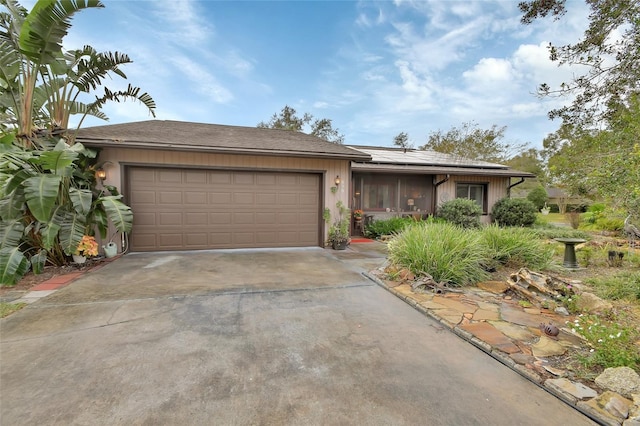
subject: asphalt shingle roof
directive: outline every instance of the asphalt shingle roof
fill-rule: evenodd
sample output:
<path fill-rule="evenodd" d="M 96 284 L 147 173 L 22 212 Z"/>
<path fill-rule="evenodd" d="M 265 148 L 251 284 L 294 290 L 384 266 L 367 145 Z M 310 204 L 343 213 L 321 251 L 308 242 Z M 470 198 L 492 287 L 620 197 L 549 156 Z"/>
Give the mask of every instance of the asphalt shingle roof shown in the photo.
<path fill-rule="evenodd" d="M 147 121 L 91 127 L 80 129 L 75 139 L 87 146 L 104 147 L 118 147 L 219 152 L 261 155 L 274 155 L 321 158 L 334 158 L 364 161 L 371 159 L 368 154 L 353 150 L 345 146 L 328 142 L 320 138 L 299 132 L 283 130 L 175 121 L 151 120 Z"/>

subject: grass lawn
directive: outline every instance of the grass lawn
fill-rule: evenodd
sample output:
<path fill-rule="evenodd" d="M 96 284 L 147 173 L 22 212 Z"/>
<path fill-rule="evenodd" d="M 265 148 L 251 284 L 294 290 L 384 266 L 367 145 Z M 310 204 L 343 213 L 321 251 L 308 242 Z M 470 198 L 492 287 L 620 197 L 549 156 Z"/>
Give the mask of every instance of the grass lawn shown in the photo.
<path fill-rule="evenodd" d="M 569 222 L 564 214 L 558 213 L 550 213 L 546 215 L 542 215 L 541 213 L 538 213 L 538 219 L 545 222 L 552 223 L 564 223 L 569 224 Z"/>

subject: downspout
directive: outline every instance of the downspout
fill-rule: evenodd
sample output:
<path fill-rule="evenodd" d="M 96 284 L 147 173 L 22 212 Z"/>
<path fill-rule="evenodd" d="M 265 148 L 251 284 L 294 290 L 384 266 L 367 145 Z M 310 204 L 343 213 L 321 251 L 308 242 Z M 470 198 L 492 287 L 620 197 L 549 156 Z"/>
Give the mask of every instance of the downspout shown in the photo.
<path fill-rule="evenodd" d="M 450 174 L 446 174 L 445 178 L 440 181 L 436 182 L 434 182 L 434 198 L 432 202 L 432 212 L 435 216 L 437 205 L 437 187 L 448 181 L 450 178 Z"/>
<path fill-rule="evenodd" d="M 508 186 L 507 193 L 507 195 L 510 199 L 511 193 L 511 188 L 512 188 L 518 185 L 523 183 L 525 180 L 525 178 L 521 178 L 521 180 L 515 183 Z"/>

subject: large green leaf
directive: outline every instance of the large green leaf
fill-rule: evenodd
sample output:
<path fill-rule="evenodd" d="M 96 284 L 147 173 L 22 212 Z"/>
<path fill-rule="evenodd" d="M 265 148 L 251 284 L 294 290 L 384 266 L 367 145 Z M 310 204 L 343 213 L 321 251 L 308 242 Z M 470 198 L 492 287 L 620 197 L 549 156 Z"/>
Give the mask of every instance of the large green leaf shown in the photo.
<path fill-rule="evenodd" d="M 25 199 L 23 188 L 18 188 L 8 195 L 0 199 L 0 219 L 5 220 L 17 219 L 21 217 L 24 211 L 24 207 Z"/>
<path fill-rule="evenodd" d="M 65 144 L 62 142 L 57 145 L 55 150 L 43 152 L 36 161 L 37 164 L 41 165 L 44 170 L 47 170 L 62 176 L 70 176 L 73 171 L 73 163 L 78 157 L 78 153 L 70 149 L 61 149 Z"/>
<path fill-rule="evenodd" d="M 59 232 L 61 228 L 61 226 L 53 221 L 47 224 L 40 232 L 42 239 L 42 244 L 45 249 L 51 250 L 55 242 Z"/>
<path fill-rule="evenodd" d="M 127 233 L 131 232 L 133 221 L 133 213 L 130 207 L 118 200 L 123 196 L 120 195 L 116 196 L 107 196 L 99 198 L 97 201 L 102 204 L 107 214 L 117 231 Z"/>
<path fill-rule="evenodd" d="M 0 248 L 9 248 L 18 247 L 21 240 L 24 234 L 24 225 L 18 220 L 11 221 L 6 221 L 0 222 Z"/>
<path fill-rule="evenodd" d="M 60 244 L 66 255 L 71 255 L 75 252 L 80 241 L 84 235 L 85 225 L 85 220 L 84 216 L 68 211 L 63 211 L 59 210 L 56 214 L 55 221 L 60 226 L 59 237 Z"/>
<path fill-rule="evenodd" d="M 79 213 L 85 216 L 89 214 L 91 208 L 92 200 L 93 195 L 91 190 L 73 188 L 69 188 L 69 195 L 75 210 Z"/>
<path fill-rule="evenodd" d="M 16 247 L 12 248 L 4 248 L 0 249 L 0 285 L 15 285 L 18 280 L 28 271 L 29 266 L 29 262 L 22 252 Z"/>
<path fill-rule="evenodd" d="M 71 17 L 80 10 L 90 7 L 105 7 L 97 0 L 39 0 L 27 16 L 22 26 L 20 37 L 20 47 L 23 54 L 36 64 L 45 64 L 56 60 L 58 54 L 62 49 L 62 41 L 69 29 Z"/>
<path fill-rule="evenodd" d="M 20 187 L 24 181 L 29 178 L 35 176 L 32 172 L 28 170 L 21 170 L 14 174 L 13 174 L 12 178 L 8 181 L 4 189 L 5 193 L 8 194 L 12 192 L 16 189 Z"/>
<path fill-rule="evenodd" d="M 47 250 L 40 250 L 38 253 L 30 258 L 30 262 L 32 267 L 33 272 L 36 274 L 40 274 L 43 270 L 46 263 L 47 257 Z"/>
<path fill-rule="evenodd" d="M 48 174 L 44 174 L 30 178 L 24 181 L 26 202 L 31 212 L 36 219 L 41 222 L 48 222 L 51 217 L 51 213 L 55 206 L 58 195 L 60 184 L 62 177 L 60 176 Z"/>

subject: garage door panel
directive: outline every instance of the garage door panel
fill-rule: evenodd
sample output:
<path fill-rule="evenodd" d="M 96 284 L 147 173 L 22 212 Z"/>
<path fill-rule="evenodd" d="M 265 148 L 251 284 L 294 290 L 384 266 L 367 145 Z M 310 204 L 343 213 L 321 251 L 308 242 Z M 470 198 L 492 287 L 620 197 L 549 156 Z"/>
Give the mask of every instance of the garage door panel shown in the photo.
<path fill-rule="evenodd" d="M 186 245 L 192 248 L 208 248 L 208 237 L 206 234 L 198 233 L 185 233 L 185 239 Z"/>
<path fill-rule="evenodd" d="M 158 220 L 159 218 L 158 224 L 161 226 L 179 226 L 183 225 L 182 218 L 182 212 L 163 212 L 158 214 Z"/>
<path fill-rule="evenodd" d="M 233 234 L 234 239 L 234 243 L 242 246 L 246 246 L 254 243 L 255 241 L 255 233 L 243 232 L 237 232 Z"/>
<path fill-rule="evenodd" d="M 185 212 L 184 215 L 184 224 L 191 226 L 208 226 L 208 214 L 205 212 Z"/>
<path fill-rule="evenodd" d="M 246 172 L 236 172 L 233 176 L 233 180 L 234 184 L 239 185 L 254 185 L 255 183 L 254 177 L 254 173 Z"/>
<path fill-rule="evenodd" d="M 245 225 L 254 224 L 255 222 L 255 217 L 254 213 L 242 212 L 238 212 L 233 214 L 233 223 L 236 224 Z"/>
<path fill-rule="evenodd" d="M 206 185 L 207 183 L 207 172 L 205 171 L 190 171 L 186 173 L 185 174 L 185 182 L 192 185 L 198 184 L 202 185 Z"/>
<path fill-rule="evenodd" d="M 256 181 L 257 185 L 262 186 L 276 186 L 277 181 L 276 176 L 277 175 L 271 174 L 265 174 L 264 173 L 256 175 Z"/>
<path fill-rule="evenodd" d="M 184 192 L 184 203 L 187 204 L 199 204 L 206 205 L 207 203 L 207 193 L 203 191 L 201 192 L 197 192 L 192 191 L 188 192 Z"/>
<path fill-rule="evenodd" d="M 261 213 L 256 213 L 255 222 L 256 224 L 261 225 L 273 225 L 277 223 L 277 214 L 274 212 L 259 212 Z"/>
<path fill-rule="evenodd" d="M 315 210 L 316 206 L 318 206 L 319 202 L 318 201 L 319 197 L 315 194 L 304 194 L 304 193 L 299 195 L 299 203 L 300 207 L 307 207 Z"/>
<path fill-rule="evenodd" d="M 269 192 L 271 193 L 260 193 L 256 194 L 256 204 L 268 207 L 268 206 L 272 206 L 277 203 L 277 193 L 273 192 Z"/>
<path fill-rule="evenodd" d="M 207 198 L 209 204 L 216 205 L 227 205 L 231 204 L 233 194 L 230 192 L 209 192 Z"/>
<path fill-rule="evenodd" d="M 166 170 L 158 170 L 158 182 L 165 183 L 182 183 L 182 179 L 183 175 L 182 171 L 178 170 L 164 169 Z"/>
<path fill-rule="evenodd" d="M 320 217 L 320 176 L 315 174 L 186 169 L 172 169 L 132 167 L 128 172 L 131 206 L 134 213 L 134 227 L 131 237 L 131 248 L 135 251 L 203 249 L 210 248 L 314 246 L 319 245 Z"/>
<path fill-rule="evenodd" d="M 281 205 L 293 206 L 297 206 L 298 204 L 298 194 L 292 193 L 279 193 L 277 199 L 277 203 Z"/>
<path fill-rule="evenodd" d="M 131 203 L 140 204 L 149 204 L 153 205 L 156 204 L 156 193 L 151 191 L 141 190 L 132 191 L 131 196 Z"/>
<path fill-rule="evenodd" d="M 254 204 L 255 200 L 255 194 L 253 193 L 239 193 L 237 192 L 233 194 L 233 202 L 236 204 L 241 205 L 244 207 L 246 205 Z"/>

